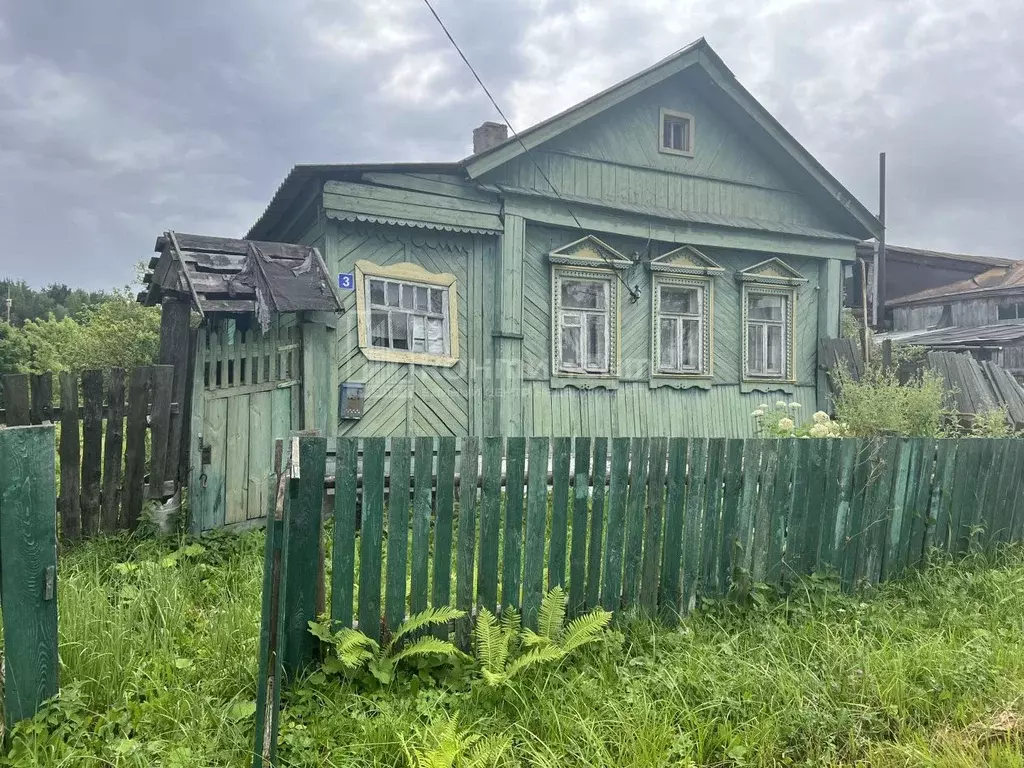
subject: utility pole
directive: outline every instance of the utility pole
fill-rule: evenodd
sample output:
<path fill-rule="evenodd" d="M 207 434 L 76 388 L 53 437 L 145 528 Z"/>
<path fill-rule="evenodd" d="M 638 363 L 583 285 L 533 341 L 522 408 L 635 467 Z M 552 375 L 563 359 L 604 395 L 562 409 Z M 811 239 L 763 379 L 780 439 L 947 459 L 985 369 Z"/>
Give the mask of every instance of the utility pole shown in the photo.
<path fill-rule="evenodd" d="M 11 291 L 11 287 L 9 282 L 8 287 L 7 297 L 5 301 L 5 307 L 6 321 L 8 325 L 10 325 L 11 319 L 11 310 L 12 306 Z"/>
<path fill-rule="evenodd" d="M 880 330 L 884 330 L 885 319 L 886 289 L 886 205 L 886 152 L 881 152 L 879 156 L 879 221 L 881 226 L 876 263 L 875 325 Z"/>

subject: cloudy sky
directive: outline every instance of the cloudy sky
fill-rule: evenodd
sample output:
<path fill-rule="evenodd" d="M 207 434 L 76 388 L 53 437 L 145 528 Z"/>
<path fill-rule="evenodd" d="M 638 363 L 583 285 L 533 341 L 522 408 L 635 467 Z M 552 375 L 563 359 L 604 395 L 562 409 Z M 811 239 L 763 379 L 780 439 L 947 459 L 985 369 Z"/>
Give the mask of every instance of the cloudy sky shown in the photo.
<path fill-rule="evenodd" d="M 240 236 L 255 220 L 290 167 L 297 163 L 454 160 L 469 154 L 471 127 L 496 115 L 420 0 L 178 0 L 170 4 L 127 0 L 0 0 L 0 276 L 101 288 L 128 282 L 135 262 L 149 256 L 155 236 L 165 229 Z M 1024 250 L 1019 224 L 1024 202 L 1024 3 L 1016 0 L 649 0 L 436 0 L 435 6 L 517 128 L 543 119 L 704 35 L 748 89 L 871 210 L 877 207 L 877 152 L 888 151 L 890 241 L 924 247 L 1016 257 Z"/>

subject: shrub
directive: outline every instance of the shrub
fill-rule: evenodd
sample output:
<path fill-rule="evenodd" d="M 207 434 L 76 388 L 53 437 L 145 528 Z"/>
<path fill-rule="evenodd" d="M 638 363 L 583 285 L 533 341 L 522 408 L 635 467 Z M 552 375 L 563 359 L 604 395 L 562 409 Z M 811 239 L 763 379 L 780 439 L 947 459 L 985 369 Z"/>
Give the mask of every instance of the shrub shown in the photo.
<path fill-rule="evenodd" d="M 858 381 L 842 368 L 837 373 L 839 391 L 835 401 L 835 412 L 839 422 L 847 425 L 850 436 L 865 437 L 885 435 L 899 435 L 915 437 L 942 437 L 949 413 L 946 403 L 946 395 L 941 377 L 931 370 L 911 377 L 906 383 L 901 383 L 894 369 L 884 370 L 877 366 L 868 366 Z"/>
<path fill-rule="evenodd" d="M 825 412 L 817 411 L 812 416 L 810 421 L 801 425 L 799 417 L 801 405 L 795 402 L 776 401 L 774 408 L 762 403 L 752 414 L 756 424 L 756 432 L 759 437 L 793 437 L 812 438 L 841 437 L 847 434 L 846 425 L 834 420 Z"/>

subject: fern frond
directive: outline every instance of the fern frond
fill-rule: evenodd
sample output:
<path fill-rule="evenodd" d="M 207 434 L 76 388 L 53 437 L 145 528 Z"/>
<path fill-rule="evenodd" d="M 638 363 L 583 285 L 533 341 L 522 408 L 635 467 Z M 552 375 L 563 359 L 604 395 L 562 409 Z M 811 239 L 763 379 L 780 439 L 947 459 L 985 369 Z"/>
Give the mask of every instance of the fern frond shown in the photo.
<path fill-rule="evenodd" d="M 505 680 L 509 680 L 525 669 L 538 664 L 560 661 L 565 655 L 565 650 L 555 645 L 548 645 L 541 647 L 533 648 L 511 662 L 505 669 Z"/>
<path fill-rule="evenodd" d="M 410 643 L 390 659 L 396 664 L 404 659 L 420 656 L 441 656 L 447 658 L 458 656 L 460 652 L 452 643 L 430 636 L 424 636 Z"/>
<path fill-rule="evenodd" d="M 596 609 L 591 612 L 575 619 L 567 626 L 560 645 L 564 652 L 568 653 L 582 646 L 597 640 L 599 636 L 608 626 L 613 614 L 602 609 Z"/>
<path fill-rule="evenodd" d="M 334 634 L 331 643 L 338 661 L 345 667 L 352 669 L 360 667 L 379 653 L 379 645 L 371 638 L 354 629 L 344 629 Z"/>
<path fill-rule="evenodd" d="M 509 650 L 509 640 L 499 625 L 493 614 L 487 608 L 480 608 L 474 630 L 474 637 L 477 656 L 484 670 L 496 673 L 503 671 L 508 658 Z"/>
<path fill-rule="evenodd" d="M 394 635 L 388 648 L 395 646 L 404 637 L 426 627 L 445 624 L 465 616 L 465 612 L 450 606 L 442 606 L 428 609 L 407 618 Z"/>
<path fill-rule="evenodd" d="M 520 638 L 522 644 L 526 647 L 531 648 L 552 645 L 553 641 L 545 635 L 536 633 L 529 629 L 521 631 Z"/>
<path fill-rule="evenodd" d="M 502 610 L 501 625 L 504 634 L 513 636 L 518 635 L 521 629 L 521 615 L 518 610 L 512 607 L 509 607 Z"/>
<path fill-rule="evenodd" d="M 538 633 L 552 641 L 557 641 L 561 633 L 565 617 L 567 602 L 566 594 L 560 586 L 556 586 L 544 596 L 539 612 Z"/>
<path fill-rule="evenodd" d="M 469 750 L 465 764 L 469 768 L 489 768 L 495 765 L 508 751 L 511 745 L 510 738 L 493 736 L 485 738 L 479 738 L 474 741 Z"/>

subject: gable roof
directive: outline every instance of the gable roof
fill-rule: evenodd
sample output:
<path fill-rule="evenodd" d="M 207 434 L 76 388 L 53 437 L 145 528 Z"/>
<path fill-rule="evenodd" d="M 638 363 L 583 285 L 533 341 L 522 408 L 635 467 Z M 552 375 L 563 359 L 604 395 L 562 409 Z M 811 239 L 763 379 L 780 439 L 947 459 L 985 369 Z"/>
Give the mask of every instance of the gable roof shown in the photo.
<path fill-rule="evenodd" d="M 973 277 L 947 285 L 924 290 L 889 301 L 888 306 L 901 306 L 922 303 L 934 303 L 951 298 L 965 299 L 1010 293 L 1024 294 L 1024 261 L 1018 261 L 1009 266 L 993 267 Z"/>
<path fill-rule="evenodd" d="M 950 261 L 971 265 L 988 266 L 1011 266 L 1016 263 L 1016 259 L 983 255 L 946 252 L 929 249 L 916 248 L 886 243 L 886 250 L 887 258 L 894 258 L 905 257 L 909 259 L 923 262 Z M 876 246 L 875 241 L 865 241 L 857 245 L 857 256 L 866 259 L 873 260 Z"/>
<path fill-rule="evenodd" d="M 863 237 L 880 236 L 882 228 L 878 219 L 811 155 L 740 83 L 703 37 L 667 58 L 560 113 L 531 127 L 487 150 L 466 158 L 463 163 L 470 178 L 475 178 L 513 159 L 650 87 L 691 67 L 700 67 L 721 90 L 764 130 L 769 137 L 785 151 L 806 176 L 812 180 L 858 225 Z"/>

